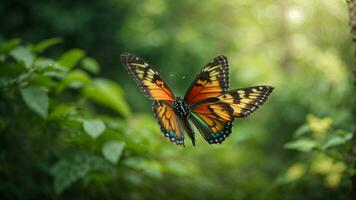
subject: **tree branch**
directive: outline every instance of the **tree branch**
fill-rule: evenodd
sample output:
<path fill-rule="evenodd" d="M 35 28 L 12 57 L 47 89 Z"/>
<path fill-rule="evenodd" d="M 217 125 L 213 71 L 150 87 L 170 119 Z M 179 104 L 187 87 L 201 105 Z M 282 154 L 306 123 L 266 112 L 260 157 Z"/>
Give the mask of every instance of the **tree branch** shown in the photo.
<path fill-rule="evenodd" d="M 347 0 L 348 9 L 349 13 L 349 23 L 351 31 L 352 36 L 352 40 L 356 45 L 356 0 Z M 350 166 L 354 169 L 356 169 L 356 129 L 354 129 L 353 133 L 351 153 L 350 156 Z M 351 185 L 349 193 L 349 198 L 352 199 L 356 199 L 356 175 L 352 169 L 352 173 L 350 177 Z M 356 60 L 355 63 L 352 68 L 353 72 L 353 76 L 354 96 L 354 102 L 356 102 Z M 356 120 L 356 105 L 353 112 L 353 114 Z M 356 127 L 356 122 L 354 122 L 354 126 Z M 356 50 L 355 52 L 355 59 L 356 57 Z"/>

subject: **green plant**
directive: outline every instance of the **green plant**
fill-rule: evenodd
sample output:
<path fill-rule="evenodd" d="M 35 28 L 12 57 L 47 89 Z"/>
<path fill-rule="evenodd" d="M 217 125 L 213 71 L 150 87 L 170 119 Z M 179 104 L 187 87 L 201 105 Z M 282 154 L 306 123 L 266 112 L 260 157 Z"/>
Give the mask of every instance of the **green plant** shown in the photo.
<path fill-rule="evenodd" d="M 340 186 L 342 178 L 346 179 L 354 173 L 351 166 L 347 167 L 349 158 L 348 152 L 351 147 L 351 142 L 352 134 L 351 130 L 347 130 L 334 128 L 333 120 L 330 117 L 320 118 L 314 115 L 310 114 L 306 116 L 306 123 L 299 127 L 294 134 L 294 140 L 285 144 L 285 148 L 302 152 L 300 159 L 289 167 L 284 175 L 278 180 L 286 183 L 309 179 L 313 176 L 323 177 L 325 187 L 336 188 Z"/>
<path fill-rule="evenodd" d="M 140 169 L 135 163 L 144 163 L 149 153 L 145 153 L 156 144 L 150 139 L 152 134 L 158 132 L 158 127 L 145 128 L 144 130 L 138 129 L 130 123 L 129 117 L 132 115 L 124 97 L 121 87 L 112 81 L 101 78 L 93 78 L 100 71 L 100 65 L 93 59 L 87 56 L 83 50 L 73 49 L 64 53 L 56 59 L 44 57 L 44 50 L 62 41 L 57 38 L 45 40 L 35 45 L 24 45 L 17 39 L 0 42 L 0 146 L 1 152 L 0 163 L 0 193 L 5 198 L 15 198 L 22 199 L 40 197 L 48 198 L 53 196 L 69 194 L 72 188 L 96 186 L 97 194 L 103 194 L 108 190 L 101 186 L 118 179 L 122 179 L 132 167 Z M 145 135 L 131 140 L 131 135 L 141 135 L 141 131 L 146 131 Z M 145 170 L 151 174 L 150 165 L 144 165 Z M 145 126 L 155 123 L 153 119 Z M 129 194 L 117 194 L 117 196 L 124 196 Z M 134 121 L 147 120 L 142 118 Z M 126 162 L 120 161 L 126 157 Z"/>

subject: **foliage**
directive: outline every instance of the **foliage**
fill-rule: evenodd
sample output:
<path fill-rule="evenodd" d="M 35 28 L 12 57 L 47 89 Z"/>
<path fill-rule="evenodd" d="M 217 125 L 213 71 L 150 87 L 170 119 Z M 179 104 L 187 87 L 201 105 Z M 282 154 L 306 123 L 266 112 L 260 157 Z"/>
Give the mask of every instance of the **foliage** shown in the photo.
<path fill-rule="evenodd" d="M 286 143 L 285 146 L 288 149 L 292 149 L 307 153 L 303 158 L 304 162 L 302 163 L 298 162 L 289 167 L 284 177 L 283 177 L 285 181 L 296 181 L 308 175 L 311 176 L 321 175 L 325 177 L 324 183 L 326 187 L 334 188 L 340 186 L 341 178 L 345 175 L 349 176 L 354 173 L 352 168 L 347 169 L 348 154 L 346 154 L 350 149 L 350 143 L 352 136 L 351 130 L 348 131 L 340 129 L 336 130 L 332 126 L 332 119 L 328 117 L 322 119 L 312 115 L 307 115 L 307 123 L 302 125 L 294 134 L 296 140 Z"/>
<path fill-rule="evenodd" d="M 38 53 L 57 43 L 58 39 L 49 39 L 34 45 L 22 45 L 16 40 L 2 41 L 1 46 L 1 114 L 1 132 L 2 162 L 0 172 L 5 179 L 1 179 L 1 195 L 5 198 L 17 198 L 21 199 L 38 197 L 51 198 L 64 192 L 77 183 L 82 182 L 82 186 L 110 182 L 109 177 L 113 176 L 119 178 L 121 173 L 114 171 L 116 163 L 127 154 L 145 160 L 146 154 L 137 154 L 139 141 L 134 142 L 129 140 L 128 133 L 134 130 L 128 123 L 126 118 L 130 116 L 130 111 L 122 95 L 121 87 L 115 83 L 105 79 L 92 78 L 90 74 L 99 70 L 99 64 L 91 58 L 86 58 L 84 51 L 78 49 L 70 50 L 64 53 L 57 59 L 48 58 Z M 36 176 L 40 173 L 41 179 L 32 179 L 37 182 L 35 189 L 31 182 L 18 186 L 18 182 L 13 180 L 14 172 L 11 168 L 21 171 L 24 175 L 17 177 L 30 182 L 31 178 L 25 178 L 25 174 Z M 110 106 L 119 118 L 111 117 L 95 112 L 95 106 Z M 96 66 L 88 68 L 88 59 L 91 66 Z M 140 132 L 136 129 L 132 134 Z M 13 160 L 8 158 L 14 154 Z M 18 192 L 13 191 L 19 186 Z M 11 151 L 11 145 L 16 148 Z M 130 171 L 128 167 L 122 170 Z M 85 65 L 80 65 L 84 60 Z"/>
<path fill-rule="evenodd" d="M 354 118 L 349 110 L 353 109 L 350 66 L 353 61 L 353 50 L 347 24 L 346 4 L 342 1 L 272 0 L 256 1 L 221 1 L 213 0 L 201 2 L 193 0 L 171 1 L 156 0 L 142 1 L 137 0 L 43 1 L 4 0 L 0 4 L 0 142 L 0 199 L 303 199 L 345 199 L 349 186 L 348 176 L 356 172 L 349 165 L 350 135 Z M 276 88 L 268 101 L 257 112 L 247 119 L 234 121 L 233 132 L 223 145 L 209 145 L 197 134 L 197 144 L 194 148 L 186 140 L 186 148 L 180 148 L 170 143 L 163 137 L 155 120 L 151 114 L 151 103 L 143 97 L 120 63 L 119 54 L 125 51 L 132 52 L 146 59 L 154 68 L 159 70 L 175 94 L 182 95 L 202 66 L 215 56 L 223 54 L 229 58 L 230 68 L 230 89 L 261 84 L 272 85 Z"/>

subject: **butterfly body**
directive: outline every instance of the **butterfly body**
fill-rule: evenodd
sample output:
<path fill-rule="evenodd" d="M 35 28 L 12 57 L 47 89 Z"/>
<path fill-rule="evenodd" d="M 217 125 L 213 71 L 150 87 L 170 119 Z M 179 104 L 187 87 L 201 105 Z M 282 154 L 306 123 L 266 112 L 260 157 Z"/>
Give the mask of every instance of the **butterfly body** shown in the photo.
<path fill-rule="evenodd" d="M 189 115 L 191 114 L 191 110 L 190 106 L 186 103 L 184 101 L 182 97 L 178 96 L 177 96 L 174 102 L 174 110 L 177 115 L 183 119 L 188 119 Z"/>
<path fill-rule="evenodd" d="M 144 95 L 153 101 L 152 110 L 160 126 L 163 133 L 170 141 L 180 145 L 184 145 L 184 134 L 187 134 L 195 146 L 195 135 L 189 121 L 193 124 L 209 144 L 221 143 L 230 135 L 234 119 L 246 117 L 258 109 L 265 101 L 274 88 L 270 86 L 257 86 L 232 90 L 228 91 L 228 62 L 226 56 L 219 56 L 210 61 L 201 71 L 192 83 L 184 97 L 179 96 L 175 97 L 167 85 L 162 79 L 158 72 L 154 70 L 144 61 L 140 58 L 130 53 L 123 53 L 121 57 L 123 64 Z"/>

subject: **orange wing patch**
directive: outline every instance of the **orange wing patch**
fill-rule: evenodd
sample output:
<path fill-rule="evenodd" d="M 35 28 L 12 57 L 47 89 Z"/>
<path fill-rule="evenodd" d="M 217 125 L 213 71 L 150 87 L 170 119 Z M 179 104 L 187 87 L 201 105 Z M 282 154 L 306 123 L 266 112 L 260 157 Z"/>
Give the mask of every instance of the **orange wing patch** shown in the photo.
<path fill-rule="evenodd" d="M 208 103 L 203 103 L 196 106 L 192 109 L 193 112 L 200 116 L 201 116 L 201 118 L 209 117 L 213 119 L 224 121 L 231 121 L 233 117 L 231 114 L 231 111 L 226 104 L 214 104 L 207 102 Z M 210 125 L 210 123 L 207 124 Z M 216 132 L 219 130 L 215 131 Z"/>
<path fill-rule="evenodd" d="M 229 71 L 227 58 L 224 56 L 218 56 L 212 60 L 202 69 L 200 73 L 193 82 L 186 94 L 184 99 L 188 104 L 192 104 L 204 99 L 210 98 L 211 97 L 215 97 L 219 96 L 223 92 L 227 91 L 229 82 L 228 71 Z"/>
<path fill-rule="evenodd" d="M 233 111 L 229 105 L 224 103 L 218 102 L 207 102 L 196 105 L 192 109 L 191 120 L 203 136 L 205 140 L 211 144 L 216 143 L 222 143 L 225 139 L 231 133 L 232 123 L 234 119 Z"/>
<path fill-rule="evenodd" d="M 153 112 L 157 120 L 161 127 L 161 131 L 163 132 L 165 136 L 169 138 L 171 142 L 175 142 L 178 145 L 184 145 L 184 129 L 182 123 L 171 107 L 165 103 L 157 101 L 156 100 L 153 104 Z"/>
<path fill-rule="evenodd" d="M 126 53 L 121 54 L 121 59 L 126 69 L 139 87 L 142 93 L 148 98 L 154 100 L 161 100 L 174 101 L 174 95 L 166 84 L 161 78 L 158 72 L 152 69 L 145 61 L 138 57 L 132 54 Z"/>
<path fill-rule="evenodd" d="M 223 94 L 218 97 L 219 101 L 218 102 L 226 103 L 230 105 L 230 106 L 233 110 L 233 115 L 236 117 L 242 118 L 247 116 L 256 111 L 267 99 L 270 94 L 273 90 L 274 88 L 270 86 L 254 86 L 256 87 L 252 87 L 240 89 L 229 91 Z"/>

